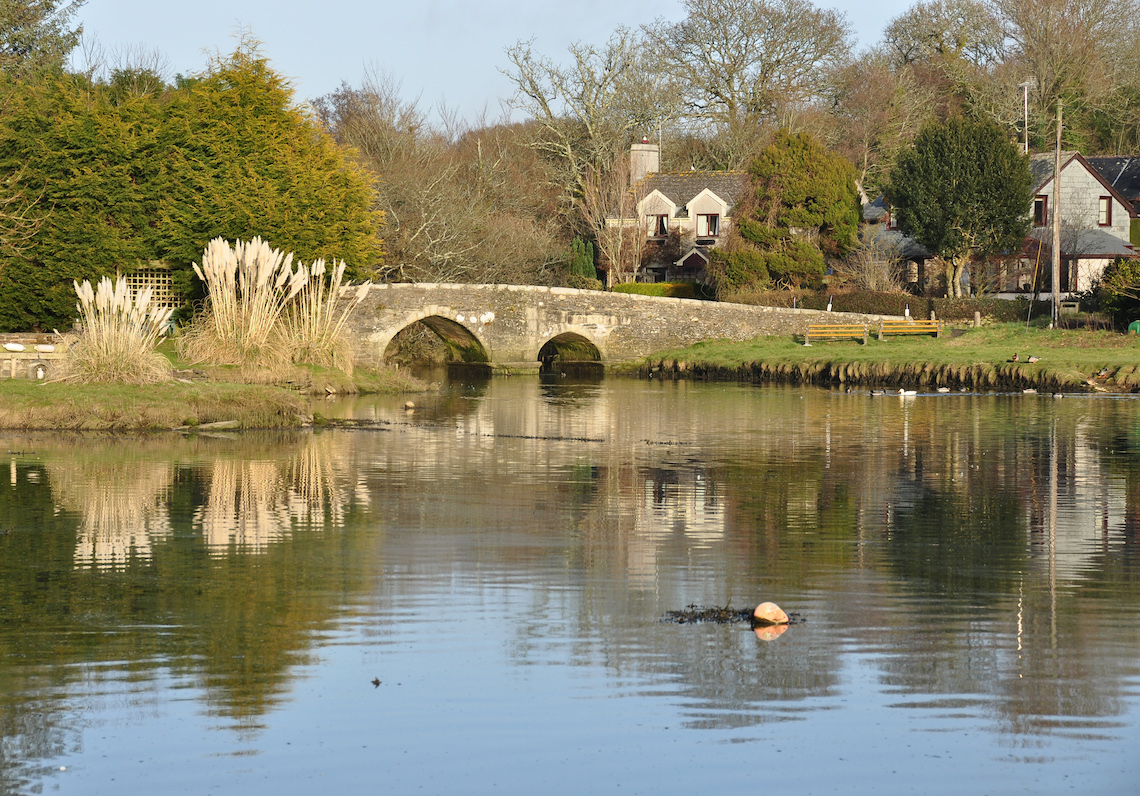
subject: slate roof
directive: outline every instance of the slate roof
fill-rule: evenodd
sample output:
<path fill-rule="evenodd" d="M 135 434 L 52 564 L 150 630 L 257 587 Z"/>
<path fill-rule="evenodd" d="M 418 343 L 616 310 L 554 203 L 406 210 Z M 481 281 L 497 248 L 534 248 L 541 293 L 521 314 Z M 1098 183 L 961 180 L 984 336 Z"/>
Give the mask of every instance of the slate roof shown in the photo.
<path fill-rule="evenodd" d="M 874 237 L 875 242 L 895 252 L 899 258 L 906 260 L 924 260 L 931 257 L 930 252 L 915 239 L 897 230 L 881 230 Z"/>
<path fill-rule="evenodd" d="M 687 204 L 706 188 L 727 202 L 730 216 L 748 181 L 748 174 L 744 171 L 687 171 L 685 172 L 657 172 L 648 174 L 643 180 L 634 187 L 637 196 L 646 196 L 656 190 L 668 198 L 679 207 L 678 217 L 687 217 Z"/>
<path fill-rule="evenodd" d="M 876 199 L 863 205 L 862 211 L 864 221 L 871 223 L 877 223 L 882 221 L 888 213 L 888 207 L 884 197 L 881 193 Z"/>
<path fill-rule="evenodd" d="M 1035 153 L 1030 156 L 1030 169 L 1033 180 L 1033 192 L 1037 193 L 1053 177 L 1055 162 L 1055 153 L 1051 152 Z M 1080 153 L 1074 151 L 1061 151 L 1062 172 L 1069 162 Z"/>
<path fill-rule="evenodd" d="M 1140 198 L 1140 156 L 1097 156 L 1086 158 L 1087 162 L 1116 190 L 1126 199 L 1135 205 Z"/>
<path fill-rule="evenodd" d="M 1135 249 L 1117 237 L 1099 229 L 1081 229 L 1076 231 L 1075 241 L 1071 230 L 1062 229 L 1061 247 L 1063 256 L 1083 258 L 1106 258 L 1131 257 L 1137 253 Z M 1053 231 L 1049 228 L 1035 228 L 1028 233 L 1030 238 L 1046 245 L 1051 244 Z"/>

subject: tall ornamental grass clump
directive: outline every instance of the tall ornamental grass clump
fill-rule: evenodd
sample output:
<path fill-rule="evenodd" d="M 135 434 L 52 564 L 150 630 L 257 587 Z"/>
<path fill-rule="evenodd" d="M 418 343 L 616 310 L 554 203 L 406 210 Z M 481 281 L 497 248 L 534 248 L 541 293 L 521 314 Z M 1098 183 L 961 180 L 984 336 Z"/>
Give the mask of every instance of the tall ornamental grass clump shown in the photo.
<path fill-rule="evenodd" d="M 168 380 L 171 374 L 169 360 L 154 351 L 169 323 L 172 309 L 151 305 L 151 291 L 149 286 L 133 296 L 124 278 L 119 276 L 113 284 L 108 277 L 103 277 L 95 290 L 87 279 L 81 284 L 72 282 L 79 299 L 76 305 L 80 315 L 81 334 L 70 348 L 62 369 L 61 379 L 68 381 L 90 383 L 111 383 L 150 384 Z"/>
<path fill-rule="evenodd" d="M 270 369 L 279 368 L 291 362 L 338 368 L 351 376 L 353 364 L 352 352 L 344 335 L 344 326 L 350 313 L 368 292 L 369 284 L 360 285 L 344 300 L 352 287 L 342 282 L 347 265 L 341 260 L 329 270 L 322 258 L 307 266 L 299 261 L 294 269 L 293 256 L 272 248 L 258 237 L 247 243 L 237 241 L 233 247 L 220 238 L 211 241 L 203 255 L 201 266 L 194 264 L 194 271 L 207 287 L 208 303 L 204 312 L 191 324 L 180 340 L 180 353 L 193 362 Z"/>
<path fill-rule="evenodd" d="M 296 298 L 290 305 L 287 317 L 287 330 L 294 362 L 307 363 L 339 369 L 350 376 L 353 370 L 353 354 L 343 331 L 347 318 L 369 291 L 370 283 L 364 283 L 356 287 L 347 301 L 342 301 L 342 293 L 350 291 L 350 286 L 342 284 L 346 265 L 342 260 L 334 264 L 326 281 L 326 265 L 323 259 L 318 259 L 308 269 L 308 277 Z"/>
<path fill-rule="evenodd" d="M 208 306 L 180 339 L 180 353 L 192 361 L 225 365 L 268 366 L 279 364 L 288 358 L 288 345 L 281 331 L 280 321 L 287 302 L 301 290 L 308 275 L 303 267 L 293 270 L 291 253 L 286 255 L 258 237 L 249 242 L 237 241 L 233 247 L 220 237 L 210 242 L 203 254 L 201 265 L 193 264 L 194 271 L 208 289 Z"/>

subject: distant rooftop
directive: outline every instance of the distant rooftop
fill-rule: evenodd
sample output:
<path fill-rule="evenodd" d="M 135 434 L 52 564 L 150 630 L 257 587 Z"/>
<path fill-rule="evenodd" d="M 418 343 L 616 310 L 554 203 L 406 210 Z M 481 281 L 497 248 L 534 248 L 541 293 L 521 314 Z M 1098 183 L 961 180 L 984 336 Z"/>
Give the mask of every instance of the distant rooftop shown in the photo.
<path fill-rule="evenodd" d="M 707 171 L 657 172 L 648 174 L 635 188 L 638 195 L 643 196 L 657 190 L 679 206 L 684 207 L 703 190 L 708 189 L 727 202 L 730 215 L 748 182 L 748 173 L 739 169 L 734 171 Z"/>

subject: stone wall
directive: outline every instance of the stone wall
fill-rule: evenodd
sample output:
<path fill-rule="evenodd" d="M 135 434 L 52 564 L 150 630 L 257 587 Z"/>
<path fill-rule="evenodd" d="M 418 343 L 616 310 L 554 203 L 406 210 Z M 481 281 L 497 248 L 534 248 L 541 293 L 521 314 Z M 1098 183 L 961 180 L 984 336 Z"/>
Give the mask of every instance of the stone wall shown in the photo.
<path fill-rule="evenodd" d="M 745 340 L 762 335 L 802 335 L 808 323 L 876 323 L 880 316 L 754 306 L 573 289 L 525 286 L 444 284 L 376 284 L 348 322 L 357 339 L 358 358 L 367 363 L 380 362 L 389 343 L 403 328 L 427 318 L 441 318 L 470 334 L 496 366 L 536 367 L 539 351 L 546 343 L 561 335 L 584 339 L 596 346 L 604 362 L 614 363 L 641 359 L 655 352 L 713 339 Z"/>
<path fill-rule="evenodd" d="M 51 334 L 22 333 L 0 333 L 0 378 L 29 378 L 41 380 L 48 378 L 53 374 L 59 360 L 63 359 L 66 353 L 66 346 L 59 335 Z"/>

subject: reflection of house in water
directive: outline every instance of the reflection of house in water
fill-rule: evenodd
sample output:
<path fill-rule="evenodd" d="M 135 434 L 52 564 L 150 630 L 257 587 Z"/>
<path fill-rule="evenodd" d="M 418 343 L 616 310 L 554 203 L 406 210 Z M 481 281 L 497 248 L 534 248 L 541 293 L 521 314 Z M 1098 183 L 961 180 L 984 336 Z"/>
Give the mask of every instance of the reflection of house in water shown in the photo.
<path fill-rule="evenodd" d="M 1078 424 L 1073 435 L 1059 433 L 1045 453 L 1046 472 L 1034 501 L 1035 515 L 1031 521 L 1032 545 L 1037 559 L 1048 566 L 1054 575 L 1068 581 L 1083 579 L 1098 568 L 1106 553 L 1125 544 L 1124 525 L 1127 511 L 1126 488 L 1120 479 L 1112 477 L 1105 466 L 1102 452 L 1096 442 L 1097 428 L 1089 419 Z"/>
<path fill-rule="evenodd" d="M 658 465 L 639 469 L 637 476 L 641 483 L 636 493 L 636 521 L 629 532 L 626 557 L 628 577 L 634 585 L 648 587 L 656 585 L 659 555 L 678 551 L 687 554 L 722 543 L 725 535 L 725 516 L 724 507 L 702 469 L 685 466 L 670 467 Z"/>
<path fill-rule="evenodd" d="M 116 568 L 126 566 L 129 562 L 150 560 L 153 541 L 169 536 L 171 530 L 167 505 L 173 480 L 173 469 L 168 462 L 113 460 L 76 463 L 51 462 L 47 466 L 54 496 L 61 509 L 79 514 L 81 518 L 75 554 L 75 567 Z"/>

